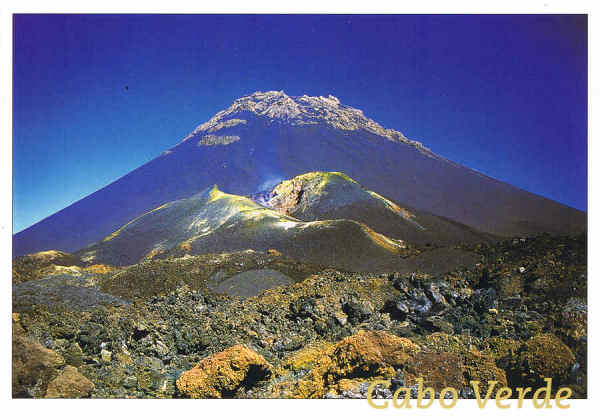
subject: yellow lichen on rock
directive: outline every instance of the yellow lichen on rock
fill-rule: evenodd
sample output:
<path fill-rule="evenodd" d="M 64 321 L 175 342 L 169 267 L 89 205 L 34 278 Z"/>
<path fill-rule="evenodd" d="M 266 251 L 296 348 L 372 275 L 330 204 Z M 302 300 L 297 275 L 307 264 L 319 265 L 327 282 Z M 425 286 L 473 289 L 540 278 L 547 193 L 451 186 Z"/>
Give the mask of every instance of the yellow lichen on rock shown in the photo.
<path fill-rule="evenodd" d="M 406 368 L 406 383 L 411 386 L 418 383 L 418 379 L 423 378 L 425 387 L 433 387 L 437 392 L 447 387 L 452 387 L 456 389 L 460 389 L 467 385 L 464 375 L 464 367 L 461 356 L 456 353 L 448 352 L 435 353 L 427 352 L 419 352 Z"/>
<path fill-rule="evenodd" d="M 486 394 L 490 381 L 496 381 L 492 395 L 495 395 L 497 390 L 508 385 L 507 377 L 505 371 L 499 368 L 492 357 L 476 350 L 471 350 L 465 354 L 464 360 L 465 366 L 465 375 L 468 381 L 476 381 L 481 382 L 479 386 L 481 393 Z"/>
<path fill-rule="evenodd" d="M 514 345 L 512 340 L 496 338 L 489 338 L 483 346 L 488 348 L 484 351 L 477 351 L 471 342 L 472 338 L 464 335 L 454 336 L 445 333 L 437 332 L 418 339 L 418 343 L 421 344 L 422 351 L 407 368 L 407 382 L 412 385 L 416 383 L 416 378 L 425 378 L 425 385 L 432 386 L 438 391 L 447 386 L 458 388 L 469 386 L 469 381 L 480 381 L 479 388 L 485 393 L 488 387 L 488 382 L 497 380 L 498 384 L 494 388 L 493 394 L 501 387 L 507 385 L 507 377 L 505 371 L 497 366 L 495 361 L 509 353 L 511 349 L 515 350 L 519 347 Z"/>
<path fill-rule="evenodd" d="M 462 353 L 467 351 L 468 343 L 468 338 L 462 335 L 456 336 L 441 332 L 434 332 L 417 341 L 420 343 L 422 342 L 423 350 L 427 349 L 428 351 L 435 352 L 445 352 Z"/>
<path fill-rule="evenodd" d="M 316 361 L 313 370 L 303 379 L 299 381 L 294 393 L 294 397 L 301 398 L 320 398 L 333 386 L 342 379 L 350 379 L 362 377 L 367 378 L 374 377 L 391 378 L 395 370 L 408 362 L 420 351 L 420 347 L 408 339 L 399 337 L 380 331 L 361 331 L 357 334 L 347 337 L 338 343 L 325 353 Z"/>
<path fill-rule="evenodd" d="M 515 358 L 517 352 L 521 346 L 521 342 L 511 339 L 504 338 L 498 337 L 490 337 L 485 340 L 484 343 L 488 348 L 485 352 L 488 353 L 496 360 L 506 357 Z"/>
<path fill-rule="evenodd" d="M 232 397 L 240 387 L 248 386 L 267 378 L 271 375 L 271 365 L 260 355 L 243 345 L 236 345 L 206 358 L 193 368 L 183 373 L 176 382 L 178 390 L 185 396 L 193 398 L 215 398 Z"/>
<path fill-rule="evenodd" d="M 305 347 L 295 352 L 282 361 L 280 367 L 284 369 L 294 371 L 305 370 L 313 368 L 319 359 L 325 354 L 331 351 L 334 345 L 327 342 L 322 342 L 320 343 L 316 343 Z"/>
<path fill-rule="evenodd" d="M 364 375 L 379 375 L 391 367 L 400 367 L 410 358 L 418 353 L 420 348 L 407 338 L 403 338 L 379 331 L 361 331 L 357 334 L 346 338 L 337 344 L 331 356 L 335 366 L 327 373 L 342 376 Z"/>
<path fill-rule="evenodd" d="M 552 334 L 543 334 L 531 338 L 525 343 L 526 349 L 522 356 L 522 360 L 525 361 L 526 365 L 537 380 L 542 380 L 545 378 L 552 378 L 557 381 L 566 379 L 572 366 L 575 362 L 575 357 L 569 347 L 562 342 L 559 338 Z"/>

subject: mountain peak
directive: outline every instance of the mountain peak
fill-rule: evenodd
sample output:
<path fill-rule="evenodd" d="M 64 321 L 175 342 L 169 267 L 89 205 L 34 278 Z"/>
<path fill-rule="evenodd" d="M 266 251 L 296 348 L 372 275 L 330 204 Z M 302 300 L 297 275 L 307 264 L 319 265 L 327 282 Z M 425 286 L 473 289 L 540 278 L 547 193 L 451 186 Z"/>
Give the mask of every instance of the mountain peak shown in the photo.
<path fill-rule="evenodd" d="M 363 131 L 380 136 L 392 141 L 410 144 L 425 151 L 429 151 L 419 142 L 407 139 L 401 132 L 385 128 L 378 123 L 364 115 L 363 111 L 343 104 L 338 98 L 330 94 L 326 96 L 288 96 L 284 90 L 263 92 L 259 91 L 236 99 L 230 107 L 217 113 L 214 117 L 199 126 L 183 140 L 185 141 L 199 135 L 206 136 L 228 128 L 247 124 L 249 119 L 258 118 L 269 124 L 282 123 L 297 126 L 322 125 L 345 131 Z"/>

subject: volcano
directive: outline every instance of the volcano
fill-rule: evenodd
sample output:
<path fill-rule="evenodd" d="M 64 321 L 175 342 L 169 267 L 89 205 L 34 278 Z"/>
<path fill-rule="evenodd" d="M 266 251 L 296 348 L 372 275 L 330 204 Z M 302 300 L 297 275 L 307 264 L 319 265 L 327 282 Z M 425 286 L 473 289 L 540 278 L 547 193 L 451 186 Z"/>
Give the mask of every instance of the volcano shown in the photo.
<path fill-rule="evenodd" d="M 403 241 L 391 239 L 356 221 L 344 219 L 304 222 L 260 205 L 245 197 L 223 193 L 216 185 L 192 197 L 167 203 L 131 221 L 98 243 L 82 250 L 79 255 L 84 262 L 107 264 L 121 266 L 134 264 L 163 256 L 178 256 L 241 251 L 245 249 L 252 249 L 265 252 L 272 247 L 296 259 L 355 270 L 375 271 L 401 264 L 403 257 L 410 255 L 411 251 Z"/>
<path fill-rule="evenodd" d="M 491 239 L 488 235 L 474 231 L 466 226 L 420 212 L 411 212 L 374 192 L 365 189 L 357 182 L 342 173 L 312 172 L 279 183 L 268 195 L 270 200 L 260 203 L 247 197 L 224 193 L 216 185 L 191 197 L 164 204 L 130 221 L 97 243 L 81 250 L 77 254 L 84 263 L 120 266 L 137 264 L 149 260 L 170 257 L 237 252 L 249 249 L 261 252 L 275 251 L 308 263 L 355 271 L 368 271 L 373 272 L 411 269 L 422 264 L 431 264 L 432 259 L 448 259 L 450 255 L 461 260 L 468 255 L 457 251 L 449 253 L 447 248 L 432 254 L 432 243 L 436 248 L 463 243 L 480 243 Z M 435 263 L 433 271 L 448 268 L 448 263 Z"/>
<path fill-rule="evenodd" d="M 176 145 L 151 161 L 83 199 L 13 236 L 13 257 L 51 249 L 74 252 L 100 242 L 132 220 L 168 203 L 188 199 L 218 184 L 221 191 L 238 196 L 249 196 L 271 189 L 282 181 L 309 172 L 342 172 L 370 191 L 394 203 L 401 203 L 412 209 L 412 213 L 422 211 L 421 220 L 429 220 L 430 228 L 444 230 L 445 241 L 457 229 L 468 235 L 486 233 L 495 236 L 535 235 L 542 232 L 565 234 L 585 232 L 587 214 L 491 178 L 441 157 L 418 142 L 408 139 L 400 132 L 382 127 L 357 109 L 344 105 L 335 97 L 288 96 L 282 91 L 258 92 L 238 99 L 229 107 L 198 127 Z M 319 212 L 319 218 L 343 218 L 359 215 L 348 206 L 339 214 Z M 314 214 L 300 212 L 280 216 L 300 217 L 303 221 L 312 221 Z M 407 227 L 396 227 L 379 233 L 401 235 L 408 232 Z M 406 209 L 404 221 L 411 223 L 411 210 Z M 470 233 L 453 223 L 463 224 L 477 233 Z M 378 228 L 386 230 L 385 216 L 380 221 Z M 139 260 L 137 254 L 123 260 Z M 411 228 L 412 240 L 418 234 Z"/>

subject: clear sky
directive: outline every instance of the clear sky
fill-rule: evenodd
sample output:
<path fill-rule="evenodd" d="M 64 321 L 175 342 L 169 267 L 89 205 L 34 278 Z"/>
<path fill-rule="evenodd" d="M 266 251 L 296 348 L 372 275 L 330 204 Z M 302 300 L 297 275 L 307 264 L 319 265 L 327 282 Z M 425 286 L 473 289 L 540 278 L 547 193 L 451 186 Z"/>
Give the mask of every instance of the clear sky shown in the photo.
<path fill-rule="evenodd" d="M 283 90 L 290 95 L 336 95 L 342 103 L 362 109 L 365 115 L 426 145 L 438 154 L 496 178 L 585 211 L 587 204 L 587 16 L 520 15 L 366 16 L 107 15 L 15 15 L 14 22 L 13 131 L 14 209 L 13 228 L 16 233 L 113 181 L 160 154 L 238 97 L 257 91 Z"/>

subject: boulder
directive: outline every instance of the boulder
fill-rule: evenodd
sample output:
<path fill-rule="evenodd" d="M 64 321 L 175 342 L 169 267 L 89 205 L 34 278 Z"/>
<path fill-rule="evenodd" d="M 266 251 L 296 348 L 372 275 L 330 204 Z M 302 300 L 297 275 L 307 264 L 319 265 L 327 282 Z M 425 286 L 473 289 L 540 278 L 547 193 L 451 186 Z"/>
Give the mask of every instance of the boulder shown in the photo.
<path fill-rule="evenodd" d="M 358 334 L 346 337 L 330 349 L 323 353 L 320 359 L 316 361 L 313 370 L 303 379 L 299 382 L 294 392 L 294 397 L 305 398 L 321 398 L 330 390 L 330 386 L 334 385 L 342 379 L 370 378 L 379 377 L 391 378 L 395 373 L 395 369 L 404 366 L 420 351 L 420 347 L 408 339 L 395 336 L 382 331 L 360 331 Z"/>
<path fill-rule="evenodd" d="M 544 378 L 553 378 L 553 382 L 558 383 L 562 382 L 567 379 L 572 367 L 575 363 L 575 357 L 569 347 L 562 342 L 559 338 L 552 334 L 542 334 L 529 339 L 525 344 L 525 349 L 521 354 L 521 371 L 529 371 L 530 379 L 534 382 L 539 384 L 543 383 Z"/>
<path fill-rule="evenodd" d="M 58 374 L 58 368 L 65 364 L 64 357 L 54 351 L 46 348 L 34 341 L 24 336 L 23 330 L 18 324 L 14 324 L 12 342 L 12 385 L 13 397 L 17 398 L 24 397 L 40 397 L 44 395 L 49 382 L 55 378 Z"/>
<path fill-rule="evenodd" d="M 193 398 L 229 398 L 234 396 L 238 390 L 251 388 L 256 383 L 271 376 L 271 366 L 260 355 L 243 345 L 236 345 L 206 358 L 193 368 L 183 373 L 176 382 L 178 390 L 185 396 Z"/>
<path fill-rule="evenodd" d="M 77 398 L 88 397 L 94 388 L 94 384 L 79 372 L 78 369 L 72 366 L 66 366 L 62 372 L 53 380 L 49 383 L 45 398 Z"/>

